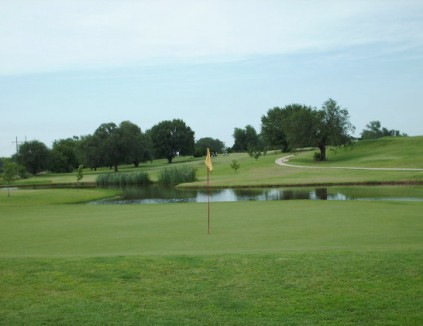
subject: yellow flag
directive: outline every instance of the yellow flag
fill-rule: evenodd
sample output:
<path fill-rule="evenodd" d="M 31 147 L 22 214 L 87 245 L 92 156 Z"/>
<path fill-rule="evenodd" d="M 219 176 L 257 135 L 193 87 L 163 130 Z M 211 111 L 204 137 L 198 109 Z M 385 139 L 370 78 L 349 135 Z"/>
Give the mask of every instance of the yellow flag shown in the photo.
<path fill-rule="evenodd" d="M 213 171 L 213 167 L 211 157 L 209 148 L 207 148 L 207 155 L 205 160 L 205 164 L 207 167 L 209 172 Z"/>

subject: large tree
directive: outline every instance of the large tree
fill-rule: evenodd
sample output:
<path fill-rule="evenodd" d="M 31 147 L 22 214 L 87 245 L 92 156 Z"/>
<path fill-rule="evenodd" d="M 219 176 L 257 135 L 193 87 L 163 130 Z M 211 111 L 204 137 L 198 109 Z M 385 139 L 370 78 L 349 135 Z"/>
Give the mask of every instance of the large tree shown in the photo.
<path fill-rule="evenodd" d="M 102 165 L 102 155 L 100 151 L 100 140 L 98 136 L 92 135 L 81 136 L 76 150 L 79 161 L 85 166 L 95 170 Z"/>
<path fill-rule="evenodd" d="M 2 177 L 8 186 L 8 195 L 10 198 L 10 186 L 12 182 L 17 176 L 17 164 L 14 162 L 10 160 L 6 160 L 4 164 L 3 173 Z"/>
<path fill-rule="evenodd" d="M 253 148 L 255 149 L 259 147 L 260 143 L 260 138 L 256 131 L 254 127 L 250 125 L 247 125 L 244 129 L 240 128 L 235 128 L 233 133 L 234 141 L 233 150 L 241 152 L 242 151 L 248 151 Z"/>
<path fill-rule="evenodd" d="M 104 123 L 99 126 L 94 133 L 94 136 L 98 138 L 99 142 L 100 154 L 102 158 L 102 163 L 107 166 L 114 167 L 114 171 L 118 173 L 118 166 L 123 160 L 124 154 L 124 150 L 121 146 L 119 130 L 116 124 L 112 122 L 108 123 Z"/>
<path fill-rule="evenodd" d="M 119 126 L 119 139 L 123 157 L 122 158 L 125 163 L 131 163 L 138 167 L 139 163 L 147 161 L 151 159 L 151 151 L 148 137 L 142 133 L 141 128 L 137 125 L 129 121 L 123 121 Z"/>
<path fill-rule="evenodd" d="M 18 155 L 18 163 L 24 166 L 28 171 L 34 175 L 48 168 L 49 152 L 50 151 L 45 144 L 36 140 L 32 141 L 26 142 L 20 145 Z"/>
<path fill-rule="evenodd" d="M 225 146 L 223 142 L 222 141 L 218 139 L 214 139 L 210 137 L 206 137 L 200 139 L 196 141 L 195 146 L 195 152 L 196 156 L 205 156 L 207 152 L 207 148 L 209 148 L 211 152 L 215 152 L 218 153 L 223 151 Z"/>
<path fill-rule="evenodd" d="M 320 155 L 319 160 L 326 161 L 326 152 L 327 146 L 338 146 L 347 144 L 352 141 L 352 136 L 349 134 L 354 131 L 355 127 L 350 123 L 348 110 L 339 106 L 335 100 L 331 99 L 325 101 L 320 111 L 308 107 L 304 107 L 292 113 L 286 123 L 287 137 L 290 144 L 297 147 L 314 146 L 318 147 L 320 151 Z"/>
<path fill-rule="evenodd" d="M 177 154 L 182 155 L 190 155 L 194 154 L 195 144 L 194 137 L 194 133 L 189 126 L 188 127 L 182 119 L 173 119 L 160 122 L 151 128 L 148 132 L 148 134 L 151 140 L 156 156 L 167 158 L 168 162 L 171 164 L 173 159 Z"/>
<path fill-rule="evenodd" d="M 50 154 L 49 163 L 49 170 L 53 172 L 70 172 L 75 170 L 79 165 L 79 161 L 77 157 L 76 149 L 79 141 L 78 137 L 73 137 L 54 141 Z"/>
<path fill-rule="evenodd" d="M 285 152 L 290 149 L 286 133 L 286 125 L 289 120 L 291 115 L 308 107 L 298 104 L 291 104 L 282 108 L 278 107 L 268 110 L 267 114 L 262 116 L 261 121 L 261 134 L 265 143 L 271 148 L 280 149 Z"/>

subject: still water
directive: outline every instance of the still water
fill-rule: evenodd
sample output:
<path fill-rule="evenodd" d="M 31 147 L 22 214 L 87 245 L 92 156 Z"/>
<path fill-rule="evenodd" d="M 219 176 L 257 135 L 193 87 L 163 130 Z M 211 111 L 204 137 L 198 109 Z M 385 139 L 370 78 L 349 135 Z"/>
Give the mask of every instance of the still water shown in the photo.
<path fill-rule="evenodd" d="M 331 187 L 309 188 L 257 188 L 227 189 L 211 190 L 210 195 L 210 201 L 215 202 L 256 201 L 281 200 L 383 200 L 406 201 L 414 201 L 423 202 L 423 186 L 357 186 L 352 187 Z M 170 203 L 203 202 L 208 202 L 209 195 L 206 190 L 183 190 L 152 185 L 153 186 L 122 189 L 122 194 L 120 198 L 116 199 L 110 199 L 92 202 L 96 204 L 147 204 Z"/>

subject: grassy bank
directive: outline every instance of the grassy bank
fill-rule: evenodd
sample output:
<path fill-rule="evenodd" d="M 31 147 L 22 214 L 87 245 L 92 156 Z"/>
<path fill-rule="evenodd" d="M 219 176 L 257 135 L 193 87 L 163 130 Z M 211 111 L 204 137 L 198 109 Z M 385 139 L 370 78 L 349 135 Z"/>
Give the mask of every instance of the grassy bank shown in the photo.
<path fill-rule="evenodd" d="M 348 167 L 423 168 L 423 153 L 420 149 L 423 145 L 423 136 L 418 137 L 389 137 L 376 140 L 359 142 L 352 148 L 342 149 L 335 152 L 328 150 L 328 162 L 313 162 L 313 155 L 314 151 L 299 153 L 289 161 L 294 164 L 303 165 L 316 168 L 301 169 L 288 167 L 282 167 L 275 164 L 276 159 L 287 155 L 290 153 L 271 152 L 257 160 L 250 158 L 247 153 L 233 153 L 226 156 L 221 155 L 213 158 L 214 169 L 211 181 L 213 187 L 265 186 L 350 184 L 365 183 L 369 184 L 386 183 L 416 183 L 423 184 L 423 171 L 381 171 L 321 169 L 325 167 L 343 166 Z M 182 185 L 186 187 L 206 187 L 206 171 L 203 158 L 195 158 L 177 157 L 172 165 L 168 164 L 166 160 L 156 160 L 151 163 L 146 163 L 137 168 L 130 166 L 120 166 L 121 173 L 136 172 L 147 173 L 153 182 L 157 182 L 162 172 L 166 169 L 185 166 L 196 169 L 198 182 Z M 33 177 L 29 179 L 16 181 L 15 185 L 28 184 L 32 185 L 47 184 L 76 184 L 76 178 L 73 174 L 50 174 Z M 109 173 L 114 174 L 107 168 L 101 168 L 96 171 L 84 170 L 84 177 L 82 183 L 94 183 L 99 174 Z M 239 170 L 235 173 L 230 166 L 232 160 L 237 160 L 240 164 Z"/>

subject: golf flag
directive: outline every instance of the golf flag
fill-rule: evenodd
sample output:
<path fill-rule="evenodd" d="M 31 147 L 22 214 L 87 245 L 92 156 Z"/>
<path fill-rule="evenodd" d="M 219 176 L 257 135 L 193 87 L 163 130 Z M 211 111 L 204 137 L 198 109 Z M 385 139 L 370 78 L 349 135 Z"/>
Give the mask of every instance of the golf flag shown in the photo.
<path fill-rule="evenodd" d="M 207 148 L 207 154 L 205 162 L 205 166 L 206 165 L 209 172 L 213 171 L 213 167 L 211 157 L 209 148 Z"/>

